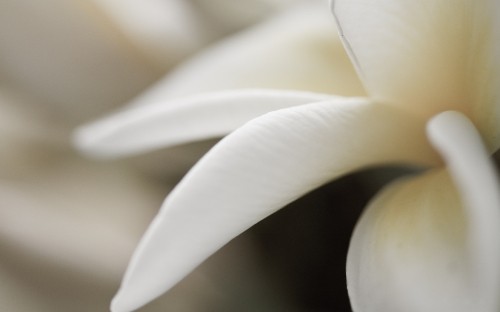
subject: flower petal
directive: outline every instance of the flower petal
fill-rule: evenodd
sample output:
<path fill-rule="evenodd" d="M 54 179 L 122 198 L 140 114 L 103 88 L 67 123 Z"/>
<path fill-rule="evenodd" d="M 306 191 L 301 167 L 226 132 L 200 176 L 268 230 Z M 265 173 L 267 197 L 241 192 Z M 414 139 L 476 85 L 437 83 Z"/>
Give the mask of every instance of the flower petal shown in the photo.
<path fill-rule="evenodd" d="M 372 104 L 363 99 L 339 99 L 301 106 L 272 112 L 250 122 L 221 141 L 191 170 L 166 200 L 161 210 L 142 240 L 133 258 L 120 290 L 112 305 L 113 311 L 130 311 L 151 300 L 174 285 L 201 262 L 234 237 L 283 206 L 324 183 L 358 168 L 381 163 L 394 162 L 433 163 L 436 157 L 426 142 L 421 121 L 391 108 Z"/>
<path fill-rule="evenodd" d="M 149 207 L 161 201 L 161 192 L 158 186 L 144 179 L 122 165 L 112 166 L 66 158 L 61 155 L 36 173 L 33 169 L 30 175 L 8 180 L 0 178 L 0 243 L 13 248 L 42 262 L 97 280 L 118 280 L 120 274 L 141 230 L 153 213 L 152 209 L 137 209 L 137 207 Z"/>
<path fill-rule="evenodd" d="M 239 90 L 201 95 L 149 105 L 133 107 L 79 129 L 75 135 L 75 145 L 81 150 L 95 156 L 121 156 L 198 140 L 221 137 L 236 129 L 248 121 L 270 111 L 288 107 L 306 104 L 326 99 L 332 96 L 321 94 L 304 92 L 269 90 Z"/>
<path fill-rule="evenodd" d="M 500 209 L 499 186 L 494 170 L 475 130 L 465 118 L 457 113 L 446 113 L 435 118 L 429 125 L 429 136 L 448 163 L 450 174 L 445 170 L 436 170 L 415 178 L 406 179 L 395 183 L 383 191 L 369 206 L 359 222 L 353 235 L 347 261 L 347 271 L 348 287 L 354 311 L 394 312 L 399 311 L 492 311 L 498 311 L 499 306 L 498 297 L 500 274 Z"/>
<path fill-rule="evenodd" d="M 235 35 L 206 50 L 180 66 L 142 96 L 135 101 L 136 105 L 159 102 L 175 97 L 188 96 L 198 93 L 231 89 L 258 88 L 289 89 L 336 94 L 344 96 L 363 96 L 364 91 L 338 37 L 335 26 L 330 14 L 322 2 L 311 1 L 292 8 L 263 23 Z"/>
<path fill-rule="evenodd" d="M 459 110 L 471 116 L 481 127 L 481 132 L 486 132 L 483 128 L 498 128 L 498 112 L 495 112 L 495 122 L 490 121 L 492 112 L 495 108 L 496 84 L 493 76 L 500 72 L 494 69 L 494 42 L 499 41 L 494 33 L 494 12 L 499 10 L 492 5 L 495 1 L 483 0 L 479 1 L 465 0 L 424 0 L 420 1 L 400 0 L 332 0 L 332 7 L 347 48 L 357 66 L 368 93 L 383 103 L 397 106 L 428 117 L 445 110 Z M 488 133 L 487 141 L 492 134 Z"/>
<path fill-rule="evenodd" d="M 187 0 L 152 0 L 146 1 L 124 0 L 92 0 L 92 2 L 110 18 L 136 47 L 163 68 L 169 68 L 176 62 L 204 44 L 214 36 L 215 29 L 203 21 L 200 15 Z"/>
<path fill-rule="evenodd" d="M 154 206 L 160 203 L 167 183 L 153 183 L 122 164 L 104 164 L 76 159 L 73 153 L 58 152 L 47 155 L 21 174 L 6 180 L 4 172 L 0 172 L 0 277 L 3 281 L 0 287 L 0 311 L 70 311 L 74 312 L 95 311 L 106 311 L 110 297 L 120 280 L 122 273 L 142 231 L 154 214 Z M 39 303 L 38 308 L 28 308 L 29 301 Z M 2 165 L 9 166 L 10 162 Z"/>
<path fill-rule="evenodd" d="M 210 23 L 231 31 L 241 30 L 243 27 L 247 27 L 277 12 L 294 3 L 301 1 L 302 0 L 258 0 L 241 2 L 236 2 L 232 0 L 189 0 L 194 6 L 198 7 L 208 21 Z"/>
<path fill-rule="evenodd" d="M 445 112 L 432 119 L 428 127 L 428 136 L 447 162 L 452 177 L 467 209 L 466 214 L 468 221 L 468 246 L 475 275 L 475 282 L 481 289 L 481 293 L 493 301 L 495 308 L 491 311 L 497 311 L 500 306 L 498 295 L 500 287 L 500 185 L 497 174 L 497 170 L 489 158 L 488 152 L 473 125 L 465 116 L 455 112 Z"/>
<path fill-rule="evenodd" d="M 36 99 L 38 105 L 47 108 L 49 117 L 57 116 L 72 125 L 109 109 L 127 100 L 156 79 L 161 73 L 148 59 L 139 56 L 137 52 L 109 22 L 101 16 L 101 12 L 84 1 L 49 0 L 42 3 L 37 1 L 22 2 L 13 0 L 1 2 L 0 17 L 0 73 L 3 85 L 24 93 L 29 97 Z"/>
<path fill-rule="evenodd" d="M 45 161 L 51 158 L 55 153 L 60 152 L 66 141 L 61 126 L 55 122 L 42 119 L 36 111 L 27 109 L 28 106 L 34 104 L 20 98 L 16 95 L 6 91 L 0 87 L 0 177 L 4 178 L 15 179 L 32 174 L 40 168 L 44 168 Z"/>

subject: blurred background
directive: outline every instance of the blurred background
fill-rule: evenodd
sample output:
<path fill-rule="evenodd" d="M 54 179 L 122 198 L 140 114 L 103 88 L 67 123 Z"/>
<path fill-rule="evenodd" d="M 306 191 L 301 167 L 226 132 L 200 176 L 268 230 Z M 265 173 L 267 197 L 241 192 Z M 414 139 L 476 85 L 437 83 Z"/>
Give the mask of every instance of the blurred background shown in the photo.
<path fill-rule="evenodd" d="M 134 247 L 168 193 L 189 169 L 217 140 L 196 142 L 124 159 L 101 161 L 90 159 L 78 154 L 71 145 L 71 132 L 78 126 L 128 105 L 141 105 L 209 91 L 239 88 L 281 88 L 347 95 L 363 95 L 363 90 L 344 52 L 325 0 L 255 0 L 243 1 L 221 0 L 0 0 L 0 280 L 0 311 L 70 311 L 74 312 L 107 311 Z M 172 290 L 140 311 L 208 312 L 213 311 L 274 311 L 299 312 L 350 311 L 345 282 L 345 261 L 350 235 L 356 220 L 373 193 L 388 181 L 409 171 L 401 168 L 382 168 L 353 174 L 325 186 L 300 199 L 241 235 L 208 260 Z"/>

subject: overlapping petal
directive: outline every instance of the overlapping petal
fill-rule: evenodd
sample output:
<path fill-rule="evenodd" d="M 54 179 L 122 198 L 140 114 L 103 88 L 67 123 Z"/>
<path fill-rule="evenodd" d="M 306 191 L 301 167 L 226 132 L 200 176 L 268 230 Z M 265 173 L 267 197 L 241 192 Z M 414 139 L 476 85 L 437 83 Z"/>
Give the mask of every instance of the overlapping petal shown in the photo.
<path fill-rule="evenodd" d="M 500 185 L 496 168 L 490 160 L 482 139 L 475 129 L 474 125 L 464 116 L 455 112 L 446 112 L 432 119 L 428 126 L 428 135 L 433 144 L 440 152 L 447 163 L 450 173 L 466 207 L 466 215 L 469 227 L 468 248 L 473 266 L 474 282 L 480 286 L 482 295 L 492 300 L 496 311 L 500 305 L 497 294 L 500 289 L 500 243 Z"/>
<path fill-rule="evenodd" d="M 235 35 L 217 44 L 184 63 L 156 85 L 134 101 L 136 105 L 160 102 L 176 97 L 188 96 L 199 93 L 242 88 L 263 88 L 288 89 L 336 94 L 344 96 L 363 96 L 364 91 L 338 37 L 334 23 L 329 12 L 325 10 L 322 2 L 310 1 L 286 11 L 270 20 Z"/>
<path fill-rule="evenodd" d="M 160 71 L 148 60 L 137 53 L 116 29 L 101 16 L 97 10 L 84 1 L 70 1 L 58 0 L 21 2 L 13 0 L 5 0 L 0 4 L 0 73 L 3 85 L 24 93 L 37 100 L 38 106 L 44 106 L 51 115 L 55 115 L 71 125 L 94 116 L 130 98 L 147 85 L 151 83 L 160 75 Z"/>
<path fill-rule="evenodd" d="M 137 308 L 170 288 L 207 257 L 238 234 L 293 200 L 324 183 L 344 174 L 362 167 L 384 163 L 410 162 L 420 164 L 430 164 L 436 162 L 436 156 L 426 141 L 422 121 L 393 108 L 371 104 L 366 99 L 339 99 L 305 105 L 273 112 L 251 121 L 225 138 L 198 162 L 166 200 L 160 212 L 145 235 L 132 260 L 120 291 L 114 301 L 112 311 L 127 311 Z"/>
<path fill-rule="evenodd" d="M 498 265 L 500 261 L 500 201 L 498 181 L 487 154 L 475 129 L 463 116 L 456 113 L 446 113 L 432 120 L 429 126 L 429 136 L 448 163 L 448 170 L 438 169 L 418 177 L 396 182 L 381 193 L 366 210 L 355 230 L 350 247 L 347 270 L 348 287 L 354 311 L 378 311 L 382 312 L 411 311 L 499 311 L 498 292 L 500 288 L 500 271 Z"/>
<path fill-rule="evenodd" d="M 274 13 L 279 10 L 291 5 L 291 4 L 304 0 L 258 0 L 243 2 L 236 2 L 232 0 L 189 0 L 194 6 L 198 7 L 203 14 L 212 25 L 216 25 L 225 29 L 234 31 L 251 25 Z"/>
<path fill-rule="evenodd" d="M 125 0 L 91 0 L 95 5 L 117 25 L 119 29 L 135 47 L 139 51 L 144 54 L 158 65 L 164 68 L 168 68 L 187 55 L 191 53 L 214 37 L 217 31 L 208 25 L 189 1 L 181 0 L 151 0 L 147 1 Z"/>
<path fill-rule="evenodd" d="M 132 107 L 102 120 L 80 128 L 75 135 L 75 144 L 83 151 L 96 156 L 121 156 L 188 142 L 224 136 L 250 120 L 268 112 L 280 109 L 324 100 L 333 96 L 322 94 L 292 91 L 264 90 L 238 90 L 187 97 L 181 99 L 168 101 L 152 105 Z"/>
<path fill-rule="evenodd" d="M 496 26 L 495 17 L 500 8 L 490 0 L 473 1 L 469 0 L 432 0 L 420 1 L 378 0 L 374 1 L 356 0 L 333 0 L 332 7 L 347 48 L 370 95 L 384 104 L 396 105 L 408 110 L 428 117 L 445 110 L 458 110 L 470 116 L 477 125 L 488 144 L 498 147 L 500 143 L 497 122 L 499 114 L 496 103 L 498 98 L 496 85 L 499 78 L 498 66 L 494 63 L 495 47 L 500 40 Z"/>

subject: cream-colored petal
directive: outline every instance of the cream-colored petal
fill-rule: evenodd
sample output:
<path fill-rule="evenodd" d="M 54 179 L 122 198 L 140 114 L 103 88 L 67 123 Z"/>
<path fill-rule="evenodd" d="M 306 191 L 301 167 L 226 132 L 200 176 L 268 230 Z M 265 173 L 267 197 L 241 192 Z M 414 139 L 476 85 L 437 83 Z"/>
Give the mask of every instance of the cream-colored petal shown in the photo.
<path fill-rule="evenodd" d="M 466 213 L 468 229 L 468 250 L 474 275 L 472 281 L 478 287 L 477 291 L 486 298 L 483 304 L 490 304 L 493 308 L 484 310 L 496 311 L 500 306 L 498 295 L 500 288 L 500 185 L 496 168 L 489 158 L 488 151 L 484 146 L 481 138 L 471 122 L 462 114 L 455 112 L 445 112 L 433 118 L 428 126 L 428 135 L 432 143 L 445 159 L 456 186 L 467 209 Z M 487 299 L 491 299 L 491 303 L 487 303 Z"/>
<path fill-rule="evenodd" d="M 426 142 L 421 121 L 391 108 L 372 104 L 363 99 L 354 98 L 322 102 L 276 111 L 255 119 L 225 138 L 200 160 L 167 198 L 161 210 L 143 238 L 131 262 L 119 292 L 112 305 L 113 311 L 131 311 L 146 303 L 170 288 L 215 251 L 234 237 L 265 217 L 302 195 L 328 181 L 358 168 L 382 163 L 405 162 L 427 164 L 435 162 L 435 155 Z"/>
<path fill-rule="evenodd" d="M 495 312 L 499 309 L 498 294 L 500 287 L 500 209 L 499 186 L 494 169 L 475 129 L 461 114 L 448 112 L 433 119 L 429 126 L 429 136 L 448 163 L 448 170 L 440 169 L 412 178 L 397 182 L 386 189 L 371 203 L 360 220 L 353 235 L 347 261 L 347 271 L 348 287 L 354 311 L 392 312 L 401 311 L 420 312 L 469 311 Z"/>
<path fill-rule="evenodd" d="M 79 149 L 88 154 L 99 157 L 123 156 L 166 147 L 179 144 L 224 136 L 250 120 L 268 112 L 280 109 L 324 100 L 332 96 L 314 93 L 276 90 L 238 90 L 206 94 L 158 103 L 151 105 L 132 107 L 102 120 L 83 127 L 76 131 L 75 138 L 75 144 Z"/>
<path fill-rule="evenodd" d="M 497 9 L 491 0 L 425 0 L 421 1 L 399 0 L 335 0 L 330 1 L 345 43 L 368 91 L 376 100 L 385 104 L 392 105 L 429 117 L 444 110 L 458 110 L 467 114 L 474 120 L 489 144 L 494 140 L 498 146 L 498 113 L 496 107 L 498 75 L 493 57 L 497 55 L 493 49 L 500 36 L 493 30 L 495 26 L 494 19 Z"/>
<path fill-rule="evenodd" d="M 286 11 L 272 19 L 235 35 L 202 52 L 190 60 L 185 62 L 156 85 L 134 101 L 133 104 L 140 105 L 165 101 L 167 99 L 211 91 L 245 88 L 264 88 L 289 89 L 336 94 L 346 96 L 365 94 L 339 40 L 334 23 L 325 3 L 321 1 L 310 1 Z"/>

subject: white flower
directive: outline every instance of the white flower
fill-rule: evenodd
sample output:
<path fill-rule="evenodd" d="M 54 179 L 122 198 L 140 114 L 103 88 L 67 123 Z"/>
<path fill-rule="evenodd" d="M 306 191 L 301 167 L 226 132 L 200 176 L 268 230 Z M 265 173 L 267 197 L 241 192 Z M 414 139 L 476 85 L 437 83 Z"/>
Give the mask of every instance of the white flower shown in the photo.
<path fill-rule="evenodd" d="M 331 180 L 361 168 L 390 163 L 401 163 L 428 166 L 429 170 L 417 177 L 406 178 L 389 185 L 370 203 L 355 229 L 348 256 L 347 273 L 349 292 L 354 311 L 498 311 L 500 283 L 500 191 L 495 171 L 488 156 L 500 146 L 497 86 L 499 76 L 497 55 L 500 38 L 495 26 L 500 8 L 494 1 L 332 0 L 332 8 L 347 49 L 365 86 L 368 98 L 333 97 L 325 94 L 270 90 L 247 90 L 218 93 L 135 107 L 80 131 L 77 138 L 80 147 L 97 155 L 121 155 L 228 133 L 235 129 L 200 160 L 170 194 L 138 247 L 112 306 L 113 311 L 129 311 L 139 307 L 170 288 L 207 257 L 238 234 L 295 199 Z M 224 65 L 224 59 L 211 55 L 198 67 L 204 69 L 209 61 Z M 291 23 L 286 32 L 299 31 L 304 23 Z M 276 53 L 284 57 L 297 52 L 292 49 Z M 260 59 L 250 59 L 248 64 L 258 66 Z M 281 77 L 293 79 L 296 72 Z M 158 93 L 147 100 L 161 98 Z M 314 60 L 303 59 L 304 64 Z"/>

